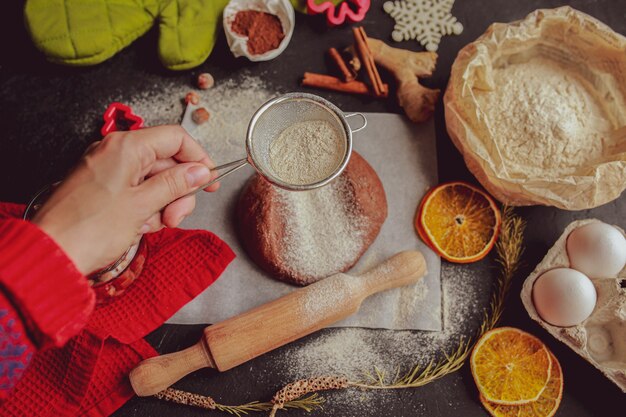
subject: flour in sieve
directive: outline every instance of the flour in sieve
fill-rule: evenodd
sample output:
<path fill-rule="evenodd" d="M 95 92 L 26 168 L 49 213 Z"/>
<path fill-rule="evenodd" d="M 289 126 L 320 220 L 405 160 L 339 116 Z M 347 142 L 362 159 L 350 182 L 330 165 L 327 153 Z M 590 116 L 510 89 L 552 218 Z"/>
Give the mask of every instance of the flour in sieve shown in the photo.
<path fill-rule="evenodd" d="M 341 162 L 345 153 L 345 144 L 342 140 L 342 135 L 332 124 L 323 120 L 310 120 L 296 123 L 283 130 L 280 134 L 270 145 L 270 163 L 275 175 L 283 181 L 289 184 L 298 185 L 312 184 L 326 179 L 335 173 Z"/>
<path fill-rule="evenodd" d="M 493 70 L 494 91 L 477 94 L 477 99 L 503 161 L 505 168 L 511 176 L 518 175 L 523 178 L 536 178 L 547 172 L 558 174 L 583 174 L 587 167 L 601 159 L 611 146 L 603 133 L 613 129 L 608 119 L 608 113 L 603 107 L 601 98 L 596 96 L 593 87 L 574 70 L 542 56 L 536 56 L 526 62 L 512 64 Z"/>
<path fill-rule="evenodd" d="M 286 218 L 282 247 L 290 248 L 281 254 L 283 264 L 297 275 L 307 277 L 311 283 L 320 278 L 328 276 L 347 267 L 363 249 L 363 240 L 368 220 L 355 206 L 353 200 L 353 192 L 344 176 L 340 176 L 326 186 L 308 191 L 293 192 L 277 189 L 278 202 L 285 212 L 282 217 Z"/>

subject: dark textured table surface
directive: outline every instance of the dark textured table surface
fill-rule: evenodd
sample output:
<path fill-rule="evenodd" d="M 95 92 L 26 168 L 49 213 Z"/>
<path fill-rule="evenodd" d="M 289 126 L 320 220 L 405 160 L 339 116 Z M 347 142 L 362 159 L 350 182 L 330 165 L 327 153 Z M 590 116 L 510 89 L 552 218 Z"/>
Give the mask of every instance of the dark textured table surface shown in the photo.
<path fill-rule="evenodd" d="M 69 68 L 48 64 L 31 45 L 22 25 L 21 1 L 7 5 L 1 18 L 3 37 L 0 72 L 0 200 L 24 202 L 40 187 L 60 178 L 76 161 L 89 143 L 99 138 L 100 119 L 94 118 L 91 128 L 78 130 L 75 125 L 83 113 L 100 114 L 113 97 L 126 100 L 166 79 L 190 85 L 196 73 L 210 71 L 218 81 L 238 77 L 245 71 L 261 76 L 267 83 L 283 90 L 298 89 L 298 81 L 304 71 L 327 72 L 324 51 L 331 46 L 346 46 L 352 39 L 348 28 L 327 29 L 321 19 L 298 16 L 295 33 L 287 50 L 276 60 L 258 64 L 232 58 L 221 35 L 213 55 L 200 68 L 183 72 L 168 72 L 159 65 L 156 53 L 157 33 L 153 30 L 104 64 L 87 68 Z M 525 263 L 513 285 L 502 322 L 532 332 L 548 344 L 563 365 L 565 382 L 564 400 L 556 416 L 604 416 L 623 415 L 625 396 L 593 367 L 530 320 L 521 305 L 519 293 L 523 279 L 572 220 L 593 217 L 625 227 L 626 196 L 592 211 L 566 212 L 541 206 L 517 210 L 528 222 Z M 532 0 L 516 2 L 506 0 L 458 1 L 452 12 L 465 25 L 462 35 L 444 37 L 440 45 L 437 69 L 433 77 L 425 82 L 428 86 L 445 89 L 451 65 L 459 49 L 477 37 L 493 22 L 506 22 L 521 18 L 535 9 L 569 4 L 598 18 L 622 34 L 626 34 L 626 2 L 615 0 L 546 1 Z M 400 391 L 373 397 L 372 403 L 365 407 L 334 406 L 333 401 L 344 394 L 340 392 L 323 394 L 327 401 L 323 410 L 314 412 L 315 416 L 486 416 L 477 399 L 477 393 L 467 365 L 460 371 L 418 389 Z M 276 370 L 290 365 L 281 361 L 282 350 L 278 350 L 223 374 L 208 370 L 197 371 L 176 386 L 212 396 L 224 404 L 236 404 L 258 399 L 266 400 L 286 382 Z M 435 113 L 440 180 L 475 180 L 466 170 L 461 157 L 449 140 L 444 126 L 442 106 L 439 102 Z M 120 409 L 115 416 L 197 416 L 218 414 L 146 398 L 134 398 Z M 162 353 L 178 350 L 197 342 L 203 326 L 164 325 L 147 338 Z M 346 110 L 400 112 L 393 100 L 383 101 L 329 93 L 324 95 Z M 454 266 L 444 263 L 444 279 L 451 279 L 461 267 L 485 277 L 479 284 L 486 300 L 494 278 L 493 258 L 468 266 Z M 371 36 L 388 39 L 394 22 L 382 12 L 382 2 L 374 0 L 372 8 L 363 24 Z M 295 344 L 302 349 L 321 336 L 313 335 Z M 421 50 L 416 42 L 405 42 L 399 46 Z M 291 416 L 306 415 L 298 411 L 288 411 Z"/>

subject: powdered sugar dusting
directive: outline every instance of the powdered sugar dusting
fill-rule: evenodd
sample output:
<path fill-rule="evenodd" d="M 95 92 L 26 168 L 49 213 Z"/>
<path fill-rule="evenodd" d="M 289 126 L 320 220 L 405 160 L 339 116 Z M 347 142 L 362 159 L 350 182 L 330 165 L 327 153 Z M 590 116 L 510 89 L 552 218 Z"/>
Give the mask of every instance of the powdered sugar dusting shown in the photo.
<path fill-rule="evenodd" d="M 286 220 L 282 246 L 290 249 L 281 254 L 281 260 L 285 267 L 296 275 L 303 277 L 309 282 L 313 282 L 342 270 L 352 263 L 363 249 L 363 239 L 368 227 L 368 218 L 358 211 L 353 202 L 353 194 L 343 174 L 328 185 L 311 191 L 291 192 L 280 189 L 277 190 L 278 202 L 284 211 L 283 216 Z"/>

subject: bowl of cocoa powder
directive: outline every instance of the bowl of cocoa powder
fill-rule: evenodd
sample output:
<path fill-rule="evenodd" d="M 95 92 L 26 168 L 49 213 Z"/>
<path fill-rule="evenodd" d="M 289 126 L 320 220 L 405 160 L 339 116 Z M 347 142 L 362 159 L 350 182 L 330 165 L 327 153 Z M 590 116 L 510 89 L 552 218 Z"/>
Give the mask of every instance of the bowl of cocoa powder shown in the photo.
<path fill-rule="evenodd" d="M 223 24 L 227 40 L 230 48 L 235 57 L 244 56 L 253 61 L 266 61 L 277 57 L 288 45 L 292 35 L 295 24 L 295 15 L 293 7 L 288 0 L 231 0 L 223 12 Z"/>

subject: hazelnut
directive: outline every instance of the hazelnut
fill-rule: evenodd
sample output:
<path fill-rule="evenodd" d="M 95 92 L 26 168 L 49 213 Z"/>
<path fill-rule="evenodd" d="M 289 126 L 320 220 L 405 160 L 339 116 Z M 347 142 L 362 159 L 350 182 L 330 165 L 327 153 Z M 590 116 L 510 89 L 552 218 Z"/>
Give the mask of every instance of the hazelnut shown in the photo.
<path fill-rule="evenodd" d="M 193 122 L 199 125 L 204 123 L 208 121 L 210 116 L 210 113 L 203 107 L 201 107 L 193 111 L 191 117 Z"/>
<path fill-rule="evenodd" d="M 205 90 L 206 89 L 212 88 L 214 84 L 214 79 L 212 75 L 208 73 L 203 73 L 198 76 L 197 83 L 198 88 Z"/>
<path fill-rule="evenodd" d="M 198 94 L 197 93 L 192 91 L 192 92 L 187 93 L 185 97 L 185 103 L 187 104 L 191 104 L 196 105 L 200 102 L 200 98 Z"/>

